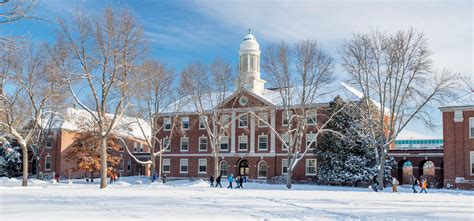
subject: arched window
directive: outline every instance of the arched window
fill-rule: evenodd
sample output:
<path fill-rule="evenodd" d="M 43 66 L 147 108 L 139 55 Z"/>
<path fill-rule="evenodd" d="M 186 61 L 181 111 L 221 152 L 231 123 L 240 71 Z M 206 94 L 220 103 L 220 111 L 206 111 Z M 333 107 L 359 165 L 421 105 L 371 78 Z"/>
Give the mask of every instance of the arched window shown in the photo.
<path fill-rule="evenodd" d="M 413 174 L 413 166 L 411 162 L 409 161 L 405 161 L 407 162 L 404 162 L 402 170 L 403 170 L 403 180 L 404 182 L 408 182 L 411 181 Z"/>
<path fill-rule="evenodd" d="M 267 178 L 267 172 L 268 166 L 266 162 L 264 161 L 260 161 L 258 164 L 258 178 Z"/>
<path fill-rule="evenodd" d="M 423 174 L 424 176 L 428 176 L 435 177 L 435 166 L 433 162 L 431 161 L 426 161 L 423 165 Z"/>
<path fill-rule="evenodd" d="M 220 175 L 223 176 L 227 176 L 228 174 L 228 162 L 226 161 L 221 161 L 220 164 Z"/>

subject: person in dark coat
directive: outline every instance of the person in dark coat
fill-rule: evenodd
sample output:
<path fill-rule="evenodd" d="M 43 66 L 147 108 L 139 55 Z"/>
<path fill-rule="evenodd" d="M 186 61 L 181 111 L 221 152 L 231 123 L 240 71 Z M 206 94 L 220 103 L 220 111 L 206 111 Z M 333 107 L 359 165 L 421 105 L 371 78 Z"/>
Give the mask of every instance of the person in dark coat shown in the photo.
<path fill-rule="evenodd" d="M 241 175 L 238 175 L 235 179 L 236 185 L 236 189 L 240 188 L 241 184 L 240 182 L 241 180 Z"/>
<path fill-rule="evenodd" d="M 157 174 L 155 172 L 152 177 L 152 182 L 155 182 L 157 178 Z"/>
<path fill-rule="evenodd" d="M 417 184 L 418 186 L 418 181 L 415 176 L 411 177 L 413 178 L 413 182 L 412 187 L 413 193 L 417 193 L 416 188 Z"/>
<path fill-rule="evenodd" d="M 162 180 L 164 184 L 165 183 L 167 182 L 166 178 L 166 174 L 163 174 Z"/>
<path fill-rule="evenodd" d="M 377 177 L 375 176 L 373 176 L 372 183 L 372 189 L 376 192 L 378 192 L 378 188 L 379 182 L 377 181 Z"/>
<path fill-rule="evenodd" d="M 214 179 L 215 181 L 214 175 L 211 175 L 210 180 L 210 187 L 214 187 Z"/>
<path fill-rule="evenodd" d="M 221 180 L 222 176 L 220 175 L 216 178 L 216 182 L 214 187 L 220 186 L 218 187 L 222 188 L 221 184 Z"/>

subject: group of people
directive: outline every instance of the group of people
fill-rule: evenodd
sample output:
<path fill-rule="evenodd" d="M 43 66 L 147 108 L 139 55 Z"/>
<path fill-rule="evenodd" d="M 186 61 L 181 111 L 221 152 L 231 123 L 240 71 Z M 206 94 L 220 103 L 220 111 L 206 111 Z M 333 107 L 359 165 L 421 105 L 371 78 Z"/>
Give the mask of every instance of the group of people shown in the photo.
<path fill-rule="evenodd" d="M 426 188 L 427 188 L 427 184 L 428 182 L 426 178 L 421 178 L 421 180 L 419 180 L 414 176 L 413 175 L 413 180 L 412 187 L 413 193 L 417 193 L 416 186 L 419 186 L 421 189 L 419 193 L 425 192 L 426 193 L 427 193 Z M 398 188 L 399 182 L 396 177 L 392 177 L 392 192 L 398 192 Z M 379 183 L 374 175 L 372 182 L 372 189 L 376 192 L 378 192 L 378 188 Z"/>
<path fill-rule="evenodd" d="M 227 176 L 227 179 L 229 183 L 229 186 L 226 188 L 233 188 L 233 183 L 235 180 L 236 184 L 236 189 L 239 188 L 243 188 L 243 184 L 246 180 L 246 177 L 241 175 L 238 175 L 238 176 L 234 178 L 233 174 L 231 174 Z M 216 179 L 213 174 L 209 179 L 210 181 L 210 187 L 215 187 L 220 186 L 218 187 L 222 188 L 221 183 L 222 176 L 220 174 Z M 215 181 L 215 185 L 214 183 Z"/>
<path fill-rule="evenodd" d="M 111 172 L 110 177 L 110 183 L 116 182 L 119 178 L 119 177 L 118 173 L 114 172 Z"/>

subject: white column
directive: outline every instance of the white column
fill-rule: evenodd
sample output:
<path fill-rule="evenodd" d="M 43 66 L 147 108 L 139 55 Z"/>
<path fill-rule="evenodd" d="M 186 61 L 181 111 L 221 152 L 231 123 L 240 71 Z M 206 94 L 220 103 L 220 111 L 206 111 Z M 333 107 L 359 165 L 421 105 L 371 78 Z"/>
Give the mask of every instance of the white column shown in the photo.
<path fill-rule="evenodd" d="M 231 140 L 231 153 L 235 153 L 235 149 L 236 135 L 236 123 L 235 117 L 236 119 L 236 114 L 234 110 L 231 115 L 231 136 L 230 134 Z"/>
<path fill-rule="evenodd" d="M 255 153 L 255 117 L 252 113 L 250 116 L 250 153 Z"/>
<path fill-rule="evenodd" d="M 275 141 L 276 139 L 275 134 L 272 130 L 271 132 L 271 138 L 270 153 L 275 153 Z M 276 126 L 275 114 L 275 110 L 271 110 L 271 121 L 270 123 L 272 128 L 274 128 L 276 130 L 275 124 Z"/>

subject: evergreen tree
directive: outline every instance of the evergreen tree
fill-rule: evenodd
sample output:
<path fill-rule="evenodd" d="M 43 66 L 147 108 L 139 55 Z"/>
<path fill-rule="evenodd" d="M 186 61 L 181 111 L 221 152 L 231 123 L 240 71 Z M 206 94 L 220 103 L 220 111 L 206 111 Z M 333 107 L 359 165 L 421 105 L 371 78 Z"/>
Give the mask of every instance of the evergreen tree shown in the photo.
<path fill-rule="evenodd" d="M 0 141 L 0 177 L 5 176 L 10 177 L 8 178 L 15 177 L 21 175 L 21 165 L 22 163 L 20 149 L 13 140 L 9 140 L 5 138 L 1 138 Z"/>
<path fill-rule="evenodd" d="M 318 176 L 319 182 L 327 184 L 356 184 L 362 181 L 369 181 L 371 177 L 376 175 L 377 171 L 376 164 L 376 154 L 370 144 L 375 143 L 375 139 L 369 132 L 361 113 L 361 109 L 352 102 L 345 102 L 341 97 L 337 96 L 330 104 L 328 111 L 328 116 L 344 107 L 344 109 L 335 116 L 332 121 L 328 124 L 328 128 L 340 133 L 340 135 L 335 133 L 324 133 L 323 140 L 315 152 L 318 160 Z"/>

